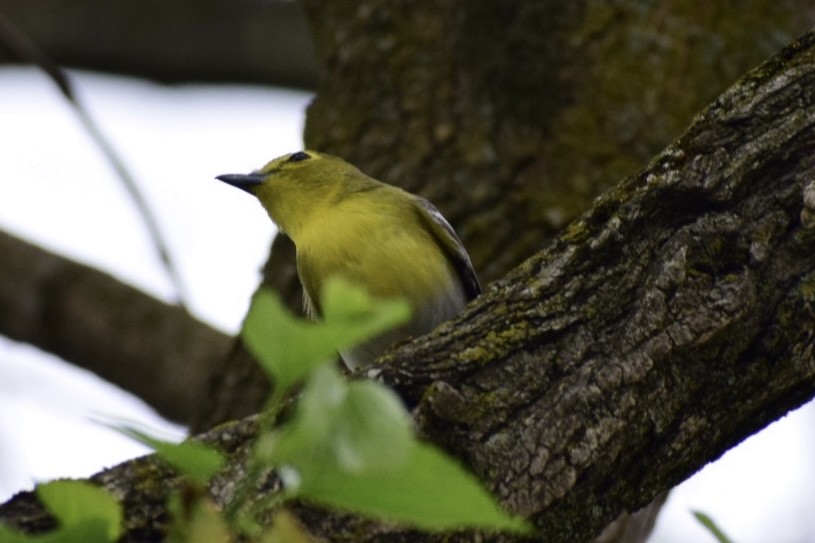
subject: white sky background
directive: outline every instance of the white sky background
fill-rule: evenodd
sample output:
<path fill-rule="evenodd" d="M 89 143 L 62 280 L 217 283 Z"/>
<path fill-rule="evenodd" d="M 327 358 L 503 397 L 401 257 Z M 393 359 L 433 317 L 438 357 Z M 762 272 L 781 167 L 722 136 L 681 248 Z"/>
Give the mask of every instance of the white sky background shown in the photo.
<path fill-rule="evenodd" d="M 234 334 L 246 310 L 273 233 L 271 222 L 253 198 L 212 178 L 219 174 L 251 171 L 275 156 L 302 148 L 303 116 L 310 94 L 277 89 L 233 86 L 161 86 L 139 80 L 78 73 L 74 79 L 86 106 L 131 169 L 159 219 L 190 295 L 190 307 L 196 316 Z M 0 228 L 108 272 L 165 300 L 172 293 L 139 219 L 120 185 L 57 91 L 45 77 L 30 69 L 2 68 L 0 80 Z M 0 337 L 0 502 L 37 481 L 60 476 L 83 477 L 146 451 L 140 446 L 88 420 L 113 417 L 137 420 L 179 437 L 184 430 L 162 421 L 139 400 L 49 355 Z M 815 543 L 815 408 L 810 404 L 746 442 L 675 490 L 661 516 L 653 542 L 714 541 L 691 517 L 691 509 L 709 513 L 736 542 Z"/>

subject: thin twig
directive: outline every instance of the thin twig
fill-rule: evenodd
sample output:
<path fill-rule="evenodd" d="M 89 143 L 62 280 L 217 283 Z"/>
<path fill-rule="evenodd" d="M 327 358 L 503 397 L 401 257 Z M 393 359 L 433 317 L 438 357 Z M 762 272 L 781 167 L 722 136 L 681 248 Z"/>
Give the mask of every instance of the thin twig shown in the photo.
<path fill-rule="evenodd" d="M 187 310 L 188 297 L 183 282 L 160 229 L 158 222 L 150 207 L 121 158 L 79 101 L 67 73 L 47 56 L 26 34 L 0 11 L 0 43 L 4 44 L 21 60 L 36 66 L 46 73 L 59 89 L 79 119 L 84 128 L 113 168 L 140 214 L 160 260 L 168 276 L 176 291 L 177 299 L 176 304 Z"/>

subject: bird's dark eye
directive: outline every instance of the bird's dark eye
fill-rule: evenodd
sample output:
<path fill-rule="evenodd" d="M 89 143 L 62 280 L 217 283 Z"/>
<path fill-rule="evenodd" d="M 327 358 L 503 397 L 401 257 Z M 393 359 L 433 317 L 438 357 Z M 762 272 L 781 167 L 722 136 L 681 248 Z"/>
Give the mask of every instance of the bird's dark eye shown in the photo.
<path fill-rule="evenodd" d="M 302 151 L 294 153 L 289 157 L 288 162 L 298 162 L 306 160 L 310 158 L 311 158 L 311 156 L 305 152 Z"/>

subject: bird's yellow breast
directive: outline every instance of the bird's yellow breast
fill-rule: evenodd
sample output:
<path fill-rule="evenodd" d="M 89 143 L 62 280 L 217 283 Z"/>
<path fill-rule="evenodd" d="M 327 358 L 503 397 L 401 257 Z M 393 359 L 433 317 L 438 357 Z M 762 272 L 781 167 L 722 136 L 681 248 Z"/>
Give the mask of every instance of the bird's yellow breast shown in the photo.
<path fill-rule="evenodd" d="M 373 296 L 382 298 L 405 297 L 417 308 L 422 301 L 437 296 L 439 291 L 450 288 L 455 277 L 453 268 L 439 244 L 418 218 L 410 200 L 389 202 L 385 201 L 372 205 L 369 199 L 351 197 L 314 210 L 307 224 L 299 231 L 296 240 L 298 273 L 309 297 L 317 302 L 324 278 L 338 274 L 351 281 L 363 285 Z"/>

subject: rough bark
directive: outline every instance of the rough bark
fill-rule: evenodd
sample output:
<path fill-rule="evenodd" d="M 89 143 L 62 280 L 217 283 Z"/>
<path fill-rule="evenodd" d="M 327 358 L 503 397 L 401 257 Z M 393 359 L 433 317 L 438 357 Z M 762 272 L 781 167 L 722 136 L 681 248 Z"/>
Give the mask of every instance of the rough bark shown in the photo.
<path fill-rule="evenodd" d="M 600 198 L 590 213 L 568 227 L 551 249 L 529 260 L 489 289 L 483 300 L 429 340 L 417 341 L 387 358 L 381 377 L 421 401 L 418 417 L 428 435 L 463 457 L 514 509 L 532 517 L 555 541 L 574 533 L 574 523 L 601 524 L 617 513 L 616 499 L 633 509 L 693 473 L 688 458 L 712 459 L 773 420 L 811 398 L 815 392 L 815 239 L 800 222 L 804 189 L 815 173 L 815 40 L 811 34 L 759 68 L 714 103 L 683 136 L 640 173 Z"/>
<path fill-rule="evenodd" d="M 158 0 L 71 0 L 0 0 L 0 9 L 46 51 L 51 58 L 62 65 L 129 74 L 170 82 L 207 81 L 250 81 L 308 88 L 315 87 L 319 76 L 319 68 L 302 10 L 296 2 L 276 0 L 176 0 L 169 2 Z M 0 63 L 19 61 L 0 48 Z"/>
<path fill-rule="evenodd" d="M 640 507 L 756 431 L 815 395 L 815 229 L 802 225 L 801 215 L 815 213 L 815 198 L 803 196 L 815 189 L 815 36 L 810 33 L 755 70 L 712 104 L 684 135 L 653 160 L 647 168 L 616 186 L 542 251 L 493 284 L 458 319 L 387 354 L 380 368 L 367 372 L 394 387 L 412 405 L 419 430 L 457 455 L 501 497 L 507 508 L 532 520 L 540 530 L 539 541 L 586 541 L 622 511 Z M 125 497 L 131 522 L 128 540 L 147 540 L 165 520 L 155 502 L 171 485 L 163 472 L 157 484 L 149 485 L 151 460 L 140 460 L 99 475 L 96 479 Z M 449 536 L 429 536 L 302 507 L 300 513 L 311 530 L 330 541 L 381 542 L 479 541 L 479 535 L 465 532 Z M 228 474 L 240 476 L 241 445 L 253 435 L 253 420 L 218 428 L 207 435 L 235 454 Z M 0 508 L 0 519 L 33 528 L 47 522 L 28 493 Z M 228 497 L 228 475 L 213 487 L 217 499 Z M 149 507 L 140 509 L 139 492 L 149 494 Z M 512 537 L 490 537 L 494 541 L 513 541 Z"/>
<path fill-rule="evenodd" d="M 87 369 L 143 399 L 166 418 L 187 423 L 208 399 L 209 382 L 220 368 L 231 343 L 230 338 L 197 320 L 177 307 L 162 302 L 97 270 L 50 253 L 0 231 L 0 250 L 4 263 L 0 267 L 0 333 L 14 340 L 25 342 L 70 361 L 77 366 Z"/>

